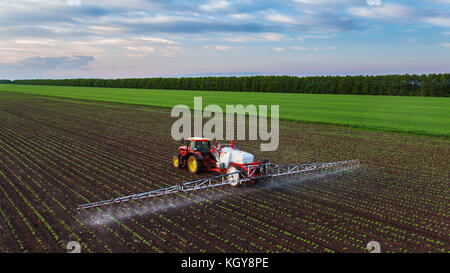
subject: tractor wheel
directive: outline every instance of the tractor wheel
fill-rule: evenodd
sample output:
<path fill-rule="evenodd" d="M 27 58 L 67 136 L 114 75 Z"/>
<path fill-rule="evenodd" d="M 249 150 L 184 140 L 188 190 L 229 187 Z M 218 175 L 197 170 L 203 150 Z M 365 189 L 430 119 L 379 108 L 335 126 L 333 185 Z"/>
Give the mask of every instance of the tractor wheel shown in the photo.
<path fill-rule="evenodd" d="M 201 165 L 198 159 L 193 155 L 191 155 L 188 159 L 187 163 L 190 173 L 196 174 L 199 173 Z"/>
<path fill-rule="evenodd" d="M 176 168 L 180 168 L 181 170 L 182 166 L 182 162 L 180 160 L 180 156 L 178 155 L 174 155 L 173 158 L 173 166 Z"/>
<path fill-rule="evenodd" d="M 230 185 L 234 187 L 238 185 L 240 183 L 238 182 L 240 179 L 240 170 L 238 170 L 238 168 L 234 166 L 229 166 L 227 169 L 226 174 L 231 174 L 227 176 L 227 177 L 228 182 L 230 182 Z M 235 174 L 232 174 L 233 173 Z"/>

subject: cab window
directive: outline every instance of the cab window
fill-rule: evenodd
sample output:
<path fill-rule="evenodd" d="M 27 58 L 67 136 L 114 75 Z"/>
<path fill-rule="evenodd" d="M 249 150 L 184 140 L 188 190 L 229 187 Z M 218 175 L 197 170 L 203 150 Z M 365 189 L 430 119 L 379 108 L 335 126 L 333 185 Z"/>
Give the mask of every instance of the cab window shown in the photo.
<path fill-rule="evenodd" d="M 208 141 L 202 141 L 197 143 L 197 150 L 202 151 L 209 151 L 210 149 L 210 142 Z"/>

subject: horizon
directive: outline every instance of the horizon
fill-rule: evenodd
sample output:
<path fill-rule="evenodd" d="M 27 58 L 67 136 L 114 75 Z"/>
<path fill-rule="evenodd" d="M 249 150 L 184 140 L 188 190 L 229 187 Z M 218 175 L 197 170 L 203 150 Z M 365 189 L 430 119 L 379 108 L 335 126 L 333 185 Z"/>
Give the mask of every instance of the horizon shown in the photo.
<path fill-rule="evenodd" d="M 416 0 L 412 1 L 358 0 L 291 0 L 287 1 L 217 0 L 188 1 L 184 0 L 135 0 L 129 1 L 107 0 L 100 3 L 90 0 L 12 0 L 0 2 L 0 50 L 0 79 L 70 79 L 169 78 L 218 76 L 223 77 L 266 76 L 364 76 L 421 74 L 440 74 L 450 72 L 450 0 Z"/>
<path fill-rule="evenodd" d="M 27 80 L 92 80 L 96 79 L 101 80 L 112 80 L 135 79 L 146 79 L 161 78 L 168 79 L 175 78 L 173 79 L 188 78 L 204 78 L 211 77 L 216 78 L 225 77 L 234 77 L 238 78 L 243 77 L 295 77 L 299 78 L 316 77 L 372 77 L 395 76 L 422 76 L 435 75 L 450 74 L 450 73 L 437 73 L 415 74 L 404 73 L 402 74 L 383 74 L 365 75 L 361 74 L 349 75 L 307 75 L 301 76 L 280 74 L 280 75 L 267 74 L 267 75 L 258 74 L 244 75 L 219 75 L 212 73 L 209 75 L 200 76 L 202 75 L 190 75 L 168 76 L 140 77 L 118 78 L 100 78 L 96 77 L 86 78 L 81 78 L 77 77 L 71 78 L 20 78 L 14 79 L 0 78 L 0 80 L 18 81 Z"/>

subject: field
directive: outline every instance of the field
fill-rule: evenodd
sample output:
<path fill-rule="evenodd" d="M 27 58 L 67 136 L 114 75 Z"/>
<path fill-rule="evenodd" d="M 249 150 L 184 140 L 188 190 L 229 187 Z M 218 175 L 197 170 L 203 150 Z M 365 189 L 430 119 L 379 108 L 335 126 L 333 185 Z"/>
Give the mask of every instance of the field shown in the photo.
<path fill-rule="evenodd" d="M 241 104 L 245 105 L 252 104 L 280 104 L 280 119 L 340 125 L 369 129 L 446 137 L 450 137 L 450 107 L 449 98 L 423 97 L 379 96 L 344 95 L 259 93 L 231 92 L 157 90 L 75 87 L 11 85 L 4 84 L 0 86 L 0 91 L 6 91 L 98 101 L 116 102 L 140 105 L 168 107 L 172 107 L 177 104 L 185 104 L 193 107 L 193 96 L 203 96 L 203 105 L 210 104 L 217 104 L 224 108 L 224 104 Z"/>
<path fill-rule="evenodd" d="M 447 138 L 418 136 L 376 131 L 367 131 L 337 126 L 283 121 L 280 125 L 280 146 L 277 153 L 261 153 L 257 142 L 239 142 L 241 149 L 254 153 L 256 158 L 278 163 L 322 162 L 353 159 L 359 159 L 362 165 L 356 169 L 310 175 L 235 188 L 225 187 L 98 209 L 76 211 L 78 204 L 146 191 L 209 175 L 203 174 L 195 176 L 171 166 L 171 158 L 179 143 L 172 141 L 170 127 L 174 119 L 170 118 L 170 110 L 165 108 L 86 101 L 0 91 L 0 252 L 65 252 L 67 242 L 74 240 L 81 243 L 83 252 L 365 252 L 367 243 L 374 240 L 380 242 L 382 252 L 449 252 L 449 167 L 450 142 Z M 153 91 L 132 90 L 128 97 L 111 95 L 111 101 L 128 99 L 138 101 L 137 93 Z M 85 99 L 102 99 L 90 89 L 81 88 Z M 427 107 L 443 110 L 442 101 L 430 99 Z M 406 98 L 405 105 L 429 101 L 424 98 Z M 48 95 L 62 95 L 58 88 L 48 88 Z M 177 100 L 190 99 L 184 92 L 172 96 Z M 149 99 L 146 104 L 161 103 L 168 99 L 163 96 L 159 100 Z M 448 121 L 440 130 L 448 133 Z M 37 92 L 45 93 L 46 87 L 40 87 Z M 30 87 L 22 87 L 22 93 Z"/>

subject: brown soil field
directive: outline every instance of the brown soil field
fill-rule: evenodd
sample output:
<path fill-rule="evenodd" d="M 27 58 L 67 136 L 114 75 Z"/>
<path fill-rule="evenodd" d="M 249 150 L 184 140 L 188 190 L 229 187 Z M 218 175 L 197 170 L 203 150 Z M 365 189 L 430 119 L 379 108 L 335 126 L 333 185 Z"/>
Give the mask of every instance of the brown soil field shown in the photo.
<path fill-rule="evenodd" d="M 369 131 L 334 126 L 281 121 L 280 126 L 280 144 L 277 152 L 260 152 L 258 141 L 244 141 L 237 143 L 241 149 L 253 153 L 256 159 L 266 159 L 276 164 L 322 162 L 360 159 L 361 166 L 353 169 L 304 175 L 238 187 L 223 187 L 78 211 L 76 205 L 147 191 L 215 174 L 192 175 L 186 170 L 173 169 L 170 161 L 180 143 L 172 140 L 170 129 L 175 119 L 170 117 L 170 109 L 54 98 L 14 93 L 0 92 L 0 252 L 67 252 L 66 246 L 69 241 L 79 241 L 83 252 L 305 252 L 368 252 L 367 242 L 379 241 L 382 252 L 449 252 L 449 167 L 450 143 L 448 139 Z"/>

